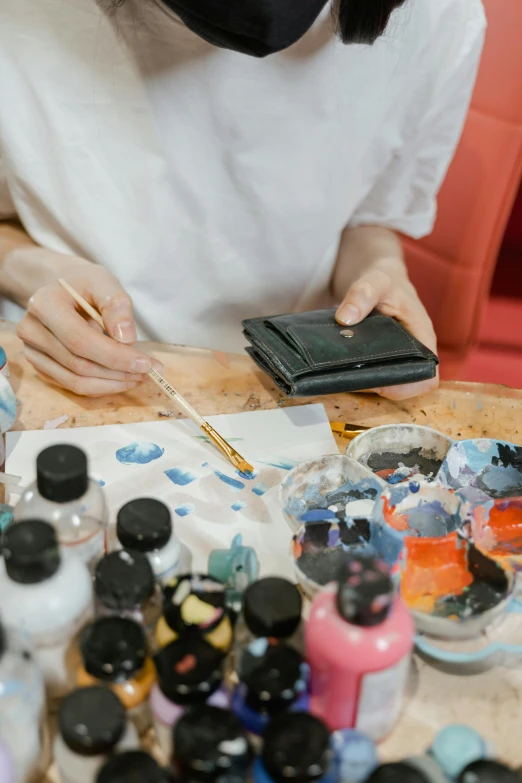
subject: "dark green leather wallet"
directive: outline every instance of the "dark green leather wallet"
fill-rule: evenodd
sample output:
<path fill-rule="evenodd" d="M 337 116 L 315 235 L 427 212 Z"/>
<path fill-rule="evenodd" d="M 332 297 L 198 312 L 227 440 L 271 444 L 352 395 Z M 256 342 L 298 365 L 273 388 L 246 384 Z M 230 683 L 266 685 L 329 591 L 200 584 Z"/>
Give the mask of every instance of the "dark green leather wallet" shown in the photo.
<path fill-rule="evenodd" d="M 352 392 L 427 380 L 435 376 L 439 361 L 436 355 L 418 341 L 397 321 L 375 311 L 359 324 L 349 327 L 339 325 L 335 319 L 335 309 L 251 319 L 243 322 L 244 334 L 252 346 L 246 350 L 259 367 L 270 376 L 280 389 L 288 396 L 304 397 L 343 392 Z"/>

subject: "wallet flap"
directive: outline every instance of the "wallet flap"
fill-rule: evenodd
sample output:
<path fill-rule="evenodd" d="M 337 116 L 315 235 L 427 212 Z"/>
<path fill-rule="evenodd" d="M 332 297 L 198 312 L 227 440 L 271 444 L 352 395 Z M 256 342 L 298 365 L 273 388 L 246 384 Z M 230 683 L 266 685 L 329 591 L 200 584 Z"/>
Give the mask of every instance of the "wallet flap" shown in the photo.
<path fill-rule="evenodd" d="M 265 328 L 276 332 L 299 357 L 308 368 L 323 368 L 344 367 L 393 359 L 424 358 L 426 350 L 395 320 L 375 312 L 359 324 L 349 327 L 336 324 L 334 310 L 325 310 L 308 313 L 286 315 L 265 319 Z"/>

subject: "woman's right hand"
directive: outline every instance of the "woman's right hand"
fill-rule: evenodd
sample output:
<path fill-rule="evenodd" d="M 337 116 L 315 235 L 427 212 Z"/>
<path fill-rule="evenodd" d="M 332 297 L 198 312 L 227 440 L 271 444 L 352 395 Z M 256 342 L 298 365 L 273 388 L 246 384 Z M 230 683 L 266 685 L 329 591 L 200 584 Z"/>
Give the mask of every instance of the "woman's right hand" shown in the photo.
<path fill-rule="evenodd" d="M 163 373 L 161 365 L 132 345 L 136 342 L 136 330 L 131 299 L 114 277 L 102 267 L 72 256 L 59 274 L 102 315 L 108 336 L 102 332 L 100 326 L 82 312 L 68 293 L 56 282 L 40 287 L 29 300 L 26 314 L 18 326 L 17 333 L 23 342 L 25 357 L 45 380 L 80 395 L 93 397 L 124 392 L 135 387 L 145 379 L 151 366 Z M 50 253 L 39 248 L 24 248 L 23 253 Z"/>

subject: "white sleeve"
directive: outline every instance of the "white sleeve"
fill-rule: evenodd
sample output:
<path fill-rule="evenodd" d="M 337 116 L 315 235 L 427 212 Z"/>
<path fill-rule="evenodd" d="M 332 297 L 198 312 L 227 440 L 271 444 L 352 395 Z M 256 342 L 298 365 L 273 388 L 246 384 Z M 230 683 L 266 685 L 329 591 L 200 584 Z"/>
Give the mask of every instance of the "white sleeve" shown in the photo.
<path fill-rule="evenodd" d="M 0 220 L 10 218 L 16 216 L 16 209 L 9 190 L 6 171 L 2 160 L 1 147 L 0 150 Z"/>
<path fill-rule="evenodd" d="M 436 199 L 460 139 L 473 91 L 485 37 L 486 19 L 481 0 L 456 0 L 452 5 L 452 18 L 443 20 L 433 34 L 433 45 L 437 50 L 430 72 L 424 75 L 412 97 L 412 107 L 409 113 L 409 125 L 412 130 L 404 132 L 404 144 L 373 184 L 370 191 L 358 206 L 348 225 L 382 225 L 418 239 L 431 233 L 435 222 L 437 207 Z"/>

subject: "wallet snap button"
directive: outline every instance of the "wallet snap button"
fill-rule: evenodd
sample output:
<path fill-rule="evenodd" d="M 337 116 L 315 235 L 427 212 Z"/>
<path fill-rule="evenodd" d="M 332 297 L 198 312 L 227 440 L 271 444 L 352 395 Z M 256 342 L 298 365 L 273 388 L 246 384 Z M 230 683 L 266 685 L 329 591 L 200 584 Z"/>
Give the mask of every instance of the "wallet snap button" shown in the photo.
<path fill-rule="evenodd" d="M 351 338 L 355 336 L 355 334 L 352 330 L 346 329 L 340 331 L 340 335 L 346 338 Z"/>

